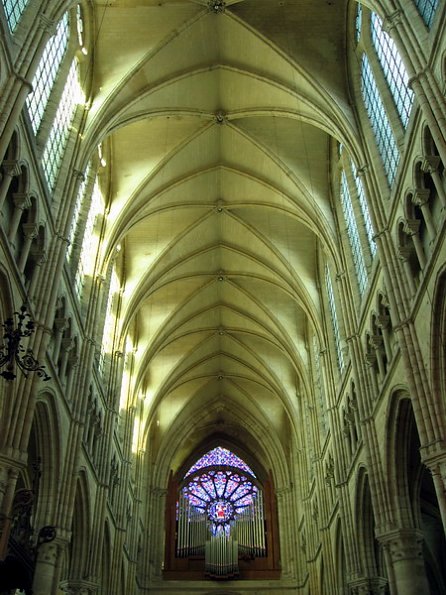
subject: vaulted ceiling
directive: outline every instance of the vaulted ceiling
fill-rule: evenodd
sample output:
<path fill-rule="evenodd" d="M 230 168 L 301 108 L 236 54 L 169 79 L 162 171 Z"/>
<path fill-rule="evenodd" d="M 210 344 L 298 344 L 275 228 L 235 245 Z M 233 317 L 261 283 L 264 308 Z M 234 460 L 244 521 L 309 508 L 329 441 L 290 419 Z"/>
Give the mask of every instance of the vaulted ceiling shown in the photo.
<path fill-rule="evenodd" d="M 250 424 L 271 435 L 286 449 L 292 427 L 299 423 L 299 397 L 309 383 L 309 330 L 314 328 L 322 338 L 322 318 L 317 255 L 336 252 L 336 234 L 330 201 L 329 168 L 333 137 L 346 142 L 354 135 L 346 82 L 346 0 L 228 0 L 225 4 L 193 0 L 108 0 L 95 2 L 93 96 L 85 139 L 103 140 L 108 152 L 107 190 L 109 206 L 104 263 L 121 247 L 118 259 L 125 286 L 119 323 L 123 334 L 129 333 L 135 350 L 134 386 L 145 399 L 144 432 L 156 427 L 158 446 L 187 425 L 189 433 L 176 457 L 178 465 L 189 450 L 214 431 L 238 434 Z"/>

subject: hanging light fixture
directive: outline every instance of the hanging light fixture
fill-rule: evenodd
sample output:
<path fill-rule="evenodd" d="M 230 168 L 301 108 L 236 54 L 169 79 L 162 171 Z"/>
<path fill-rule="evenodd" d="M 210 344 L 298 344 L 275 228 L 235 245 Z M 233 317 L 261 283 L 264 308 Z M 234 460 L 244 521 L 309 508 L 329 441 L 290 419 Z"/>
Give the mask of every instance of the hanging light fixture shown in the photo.
<path fill-rule="evenodd" d="M 21 338 L 28 337 L 35 331 L 35 322 L 30 318 L 25 305 L 21 305 L 20 312 L 14 312 L 15 321 L 13 317 L 7 318 L 2 325 L 4 330 L 4 344 L 0 346 L 0 368 L 6 365 L 6 369 L 0 373 L 0 376 L 10 381 L 16 378 L 14 370 L 16 364 L 27 378 L 29 372 L 36 372 L 39 377 L 46 381 L 50 379 L 44 369 L 35 358 L 31 349 L 26 349 L 21 343 Z"/>

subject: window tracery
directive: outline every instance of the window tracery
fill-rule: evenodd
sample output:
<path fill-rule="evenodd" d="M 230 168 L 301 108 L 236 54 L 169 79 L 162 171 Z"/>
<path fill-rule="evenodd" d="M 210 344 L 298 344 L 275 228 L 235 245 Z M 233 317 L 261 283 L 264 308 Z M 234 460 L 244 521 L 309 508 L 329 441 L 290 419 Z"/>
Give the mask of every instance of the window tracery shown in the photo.
<path fill-rule="evenodd" d="M 382 19 L 374 12 L 371 13 L 371 36 L 373 44 L 387 83 L 393 98 L 394 103 L 404 128 L 407 127 L 414 99 L 414 94 L 408 85 L 409 78 L 401 56 L 394 42 L 390 37 L 383 29 Z"/>
<path fill-rule="evenodd" d="M 94 274 L 92 268 L 98 244 L 98 238 L 94 231 L 98 216 L 103 212 L 104 206 L 104 199 L 99 184 L 98 176 L 96 175 L 91 194 L 91 201 L 85 226 L 84 233 L 79 235 L 79 241 L 82 246 L 78 262 L 75 278 L 75 287 L 79 300 L 82 296 L 86 276 Z"/>
<path fill-rule="evenodd" d="M 29 0 L 3 0 L 3 5 L 8 25 L 11 32 L 13 34 L 17 27 L 21 17 L 26 8 L 28 4 Z"/>
<path fill-rule="evenodd" d="M 343 371 L 345 363 L 341 346 L 341 338 L 339 324 L 337 315 L 335 298 L 333 288 L 331 277 L 328 265 L 325 266 L 325 278 L 329 309 L 330 310 L 332 326 L 335 344 L 336 355 L 338 367 L 341 372 Z"/>
<path fill-rule="evenodd" d="M 69 38 L 69 16 L 66 12 L 57 25 L 56 33 L 49 39 L 39 63 L 37 70 L 32 82 L 33 91 L 27 97 L 26 102 L 31 123 L 34 133 L 37 134 L 40 128 L 47 105 L 59 71 L 60 66 L 67 50 Z"/>
<path fill-rule="evenodd" d="M 43 152 L 42 161 L 43 170 L 49 186 L 52 190 L 55 185 L 70 133 L 72 123 L 77 105 L 82 103 L 83 97 L 82 90 L 79 80 L 77 59 L 75 59 L 71 65 L 54 120 Z"/>
<path fill-rule="evenodd" d="M 341 174 L 341 185 L 340 189 L 341 203 L 347 230 L 348 239 L 350 244 L 351 252 L 360 294 L 362 297 L 368 284 L 368 277 L 361 245 L 355 216 L 353 211 L 353 207 L 345 171 L 344 169 Z"/>
<path fill-rule="evenodd" d="M 362 58 L 361 69 L 361 87 L 364 103 L 383 163 L 389 186 L 392 186 L 396 173 L 400 158 L 399 152 L 389 119 L 386 112 L 375 78 L 372 71 L 368 57 L 364 54 Z"/>
<path fill-rule="evenodd" d="M 435 15 L 438 5 L 438 0 L 415 0 L 415 4 L 426 26 L 427 26 L 429 30 L 432 26 Z"/>

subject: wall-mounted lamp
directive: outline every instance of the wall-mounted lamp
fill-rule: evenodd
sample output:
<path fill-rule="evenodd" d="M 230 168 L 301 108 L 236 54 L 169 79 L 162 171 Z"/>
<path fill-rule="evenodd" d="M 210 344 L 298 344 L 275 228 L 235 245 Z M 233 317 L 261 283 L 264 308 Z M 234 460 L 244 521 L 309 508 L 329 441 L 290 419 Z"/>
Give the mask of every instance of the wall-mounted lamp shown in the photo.
<path fill-rule="evenodd" d="M 45 381 L 50 379 L 44 369 L 35 358 L 31 349 L 25 349 L 21 343 L 21 338 L 28 337 L 35 331 L 35 324 L 27 312 L 26 306 L 24 305 L 20 308 L 20 312 L 14 312 L 15 321 L 13 317 L 6 319 L 2 326 L 4 330 L 4 344 L 0 346 L 0 368 L 7 367 L 4 371 L 0 372 L 0 376 L 10 381 L 16 378 L 14 370 L 16 364 L 27 378 L 29 372 L 34 372 Z"/>

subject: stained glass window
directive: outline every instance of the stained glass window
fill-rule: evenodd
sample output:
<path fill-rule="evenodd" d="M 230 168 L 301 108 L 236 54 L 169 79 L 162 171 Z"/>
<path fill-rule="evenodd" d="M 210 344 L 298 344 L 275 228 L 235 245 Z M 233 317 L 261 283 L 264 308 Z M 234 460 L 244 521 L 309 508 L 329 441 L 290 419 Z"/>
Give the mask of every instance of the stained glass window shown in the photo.
<path fill-rule="evenodd" d="M 238 558 L 249 559 L 267 556 L 263 491 L 250 468 L 243 460 L 228 449 L 218 446 L 201 457 L 187 472 L 180 487 L 176 509 L 176 555 L 181 558 L 192 556 L 204 556 L 205 577 L 233 579 L 239 575 Z"/>
<path fill-rule="evenodd" d="M 82 206 L 85 196 L 89 176 L 91 167 L 91 163 L 89 163 L 82 177 L 77 194 L 76 201 L 74 209 L 70 231 L 68 237 L 67 260 L 70 261 L 72 257 L 75 240 L 81 212 Z"/>
<path fill-rule="evenodd" d="M 25 9 L 28 3 L 28 0 L 3 0 L 3 5 L 9 28 L 12 33 L 14 32 Z"/>
<path fill-rule="evenodd" d="M 415 4 L 427 27 L 430 29 L 432 25 L 438 4 L 438 0 L 415 0 Z"/>
<path fill-rule="evenodd" d="M 115 300 L 118 294 L 120 287 L 120 283 L 115 266 L 113 266 L 111 276 L 107 302 L 105 320 L 104 324 L 99 363 L 98 371 L 102 374 L 104 371 L 105 355 L 111 353 L 114 340 L 115 322 L 114 309 L 116 305 Z"/>
<path fill-rule="evenodd" d="M 52 127 L 42 156 L 42 164 L 49 187 L 53 189 L 56 181 L 58 172 L 61 165 L 71 128 L 71 123 L 75 113 L 76 106 L 82 101 L 83 97 L 78 77 L 77 61 L 73 60 L 62 94 Z"/>
<path fill-rule="evenodd" d="M 200 458 L 189 470 L 185 475 L 186 477 L 201 469 L 212 466 L 226 466 L 235 467 L 247 472 L 252 476 L 256 477 L 252 470 L 243 460 L 226 448 L 216 447 Z"/>
<path fill-rule="evenodd" d="M 344 360 L 342 351 L 341 346 L 341 339 L 338 320 L 337 316 L 335 299 L 334 294 L 331 278 L 330 272 L 328 266 L 326 266 L 325 275 L 326 287 L 331 318 L 334 337 L 337 361 L 340 371 L 342 371 L 344 367 Z"/>
<path fill-rule="evenodd" d="M 368 278 L 361 245 L 356 221 L 354 213 L 346 175 L 344 170 L 341 176 L 341 189 L 340 194 L 342 207 L 346 224 L 347 233 L 351 249 L 352 257 L 358 283 L 360 293 L 362 296 L 367 286 Z"/>
<path fill-rule="evenodd" d="M 385 172 L 390 186 L 393 184 L 400 157 L 398 149 L 392 129 L 386 112 L 374 77 L 367 57 L 364 53 L 362 60 L 361 73 L 361 88 L 364 102 L 371 125 L 383 163 Z"/>
<path fill-rule="evenodd" d="M 361 36 L 362 24 L 362 5 L 358 3 L 357 8 L 355 24 L 356 37 L 356 41 L 360 41 L 359 40 Z"/>
<path fill-rule="evenodd" d="M 95 257 L 98 244 L 98 237 L 94 232 L 94 228 L 97 217 L 104 210 L 104 202 L 97 178 L 96 177 L 92 192 L 91 203 L 83 236 L 82 247 L 75 279 L 75 288 L 79 299 L 82 295 L 86 275 L 92 275 L 95 261 Z"/>
<path fill-rule="evenodd" d="M 366 198 L 364 187 L 362 180 L 353 161 L 351 161 L 351 165 L 360 206 L 363 218 L 367 239 L 372 257 L 376 256 L 376 243 L 374 239 L 374 232 Z"/>
<path fill-rule="evenodd" d="M 232 521 L 248 507 L 252 506 L 258 492 L 258 488 L 253 483 L 250 477 L 235 470 L 221 470 L 211 469 L 194 477 L 183 489 L 183 494 L 197 511 L 206 515 L 211 524 L 212 533 L 216 534 L 220 531 L 228 532 Z"/>
<path fill-rule="evenodd" d="M 36 135 L 40 127 L 47 104 L 56 79 L 57 74 L 67 48 L 69 36 L 69 23 L 68 14 L 65 13 L 58 25 L 55 33 L 47 43 L 32 83 L 33 91 L 27 96 L 26 103 L 34 132 Z"/>
<path fill-rule="evenodd" d="M 376 13 L 372 13 L 371 18 L 371 31 L 372 41 L 374 46 L 385 77 L 393 98 L 398 113 L 405 129 L 407 126 L 414 98 L 414 94 L 408 85 L 409 78 L 404 64 L 396 45 L 389 35 L 382 29 L 382 20 Z"/>
<path fill-rule="evenodd" d="M 322 369 L 321 364 L 320 349 L 317 337 L 313 334 L 313 340 L 312 344 L 313 350 L 313 372 L 315 389 L 317 394 L 317 398 L 319 403 L 319 413 L 318 417 L 323 438 L 326 436 L 328 429 L 328 423 L 326 411 L 325 400 L 322 377 Z"/>

